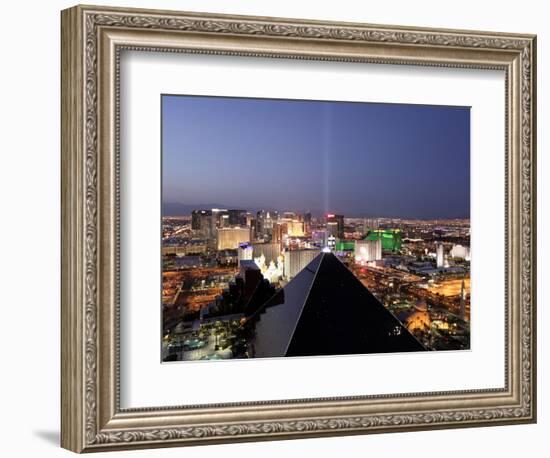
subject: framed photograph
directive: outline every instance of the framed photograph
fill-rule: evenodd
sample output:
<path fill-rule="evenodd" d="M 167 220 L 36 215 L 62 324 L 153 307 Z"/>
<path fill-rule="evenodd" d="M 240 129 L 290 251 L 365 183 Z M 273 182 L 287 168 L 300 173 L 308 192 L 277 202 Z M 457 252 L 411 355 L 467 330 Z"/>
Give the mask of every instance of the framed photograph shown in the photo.
<path fill-rule="evenodd" d="M 536 242 L 535 167 L 536 37 L 529 35 L 83 6 L 62 11 L 62 447 L 80 452 L 536 422 Z"/>

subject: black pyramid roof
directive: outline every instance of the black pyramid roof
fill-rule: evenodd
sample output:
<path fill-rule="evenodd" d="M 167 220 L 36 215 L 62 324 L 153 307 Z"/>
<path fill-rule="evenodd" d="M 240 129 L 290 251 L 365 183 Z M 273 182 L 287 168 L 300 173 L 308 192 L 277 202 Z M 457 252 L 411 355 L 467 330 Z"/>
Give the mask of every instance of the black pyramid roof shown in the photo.
<path fill-rule="evenodd" d="M 255 335 L 251 342 L 250 348 L 252 357 L 310 356 L 421 351 L 427 350 L 401 323 L 392 313 L 385 308 L 342 262 L 333 253 L 321 253 L 281 290 L 263 305 L 249 320 L 255 327 Z"/>

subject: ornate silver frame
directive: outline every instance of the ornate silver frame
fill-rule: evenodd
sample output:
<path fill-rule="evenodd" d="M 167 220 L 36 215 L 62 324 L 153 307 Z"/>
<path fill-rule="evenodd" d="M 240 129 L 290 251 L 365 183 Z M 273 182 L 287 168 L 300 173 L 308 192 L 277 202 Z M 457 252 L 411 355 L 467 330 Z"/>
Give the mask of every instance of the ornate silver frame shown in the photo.
<path fill-rule="evenodd" d="M 535 114 L 536 36 L 526 35 L 282 19 L 83 6 L 78 6 L 62 11 L 62 403 L 61 446 L 77 452 L 291 438 L 534 422 L 536 418 L 536 334 L 535 317 L 536 289 Z M 506 74 L 506 209 L 506 357 L 505 372 L 506 386 L 502 389 L 292 400 L 251 403 L 122 410 L 119 404 L 118 343 L 118 120 L 119 57 L 122 49 L 164 52 L 187 52 L 299 59 L 421 65 L 504 70 Z"/>

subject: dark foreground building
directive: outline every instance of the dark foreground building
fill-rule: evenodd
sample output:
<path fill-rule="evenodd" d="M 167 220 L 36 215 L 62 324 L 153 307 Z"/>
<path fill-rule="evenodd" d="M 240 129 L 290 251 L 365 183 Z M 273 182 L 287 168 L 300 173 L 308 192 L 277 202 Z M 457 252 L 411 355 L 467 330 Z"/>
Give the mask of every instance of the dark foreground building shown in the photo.
<path fill-rule="evenodd" d="M 423 351 L 427 350 L 401 323 L 393 314 L 386 309 L 339 259 L 331 253 L 321 253 L 291 281 L 247 320 L 251 335 L 248 351 L 250 357 L 308 356 Z"/>

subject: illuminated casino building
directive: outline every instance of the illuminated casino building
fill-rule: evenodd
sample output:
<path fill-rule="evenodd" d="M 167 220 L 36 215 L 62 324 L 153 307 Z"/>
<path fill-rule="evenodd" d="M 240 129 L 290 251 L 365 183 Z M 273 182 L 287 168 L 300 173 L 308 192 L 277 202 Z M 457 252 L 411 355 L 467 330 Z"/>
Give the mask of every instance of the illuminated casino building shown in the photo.
<path fill-rule="evenodd" d="M 355 245 L 356 241 L 354 240 L 340 240 L 336 242 L 335 247 L 335 251 L 339 252 L 350 251 L 354 251 L 355 249 Z"/>
<path fill-rule="evenodd" d="M 253 214 L 247 211 L 246 214 L 246 226 L 247 226 L 251 227 L 255 225 L 255 218 Z"/>
<path fill-rule="evenodd" d="M 262 258 L 268 266 L 271 262 L 276 263 L 281 255 L 281 247 L 279 243 L 241 243 L 238 248 L 238 261 L 251 260 Z"/>
<path fill-rule="evenodd" d="M 228 225 L 232 227 L 237 226 L 247 226 L 247 211 L 240 209 L 230 209 L 227 213 Z"/>
<path fill-rule="evenodd" d="M 241 244 L 240 244 L 237 251 L 238 251 L 238 265 L 240 266 L 242 261 L 249 261 L 253 260 L 253 250 L 252 245 L 251 245 L 247 243 L 243 243 Z"/>
<path fill-rule="evenodd" d="M 215 227 L 212 223 L 212 210 L 192 210 L 191 228 L 195 234 L 204 237 L 208 238 L 212 237 Z"/>
<path fill-rule="evenodd" d="M 281 254 L 281 247 L 279 243 L 271 243 L 254 243 L 250 246 L 252 246 L 253 254 L 252 252 L 253 258 L 258 258 L 262 256 L 265 258 L 265 262 L 268 264 L 272 262 L 276 263 Z"/>
<path fill-rule="evenodd" d="M 452 248 L 450 252 L 450 256 L 453 258 L 468 260 L 470 260 L 470 248 L 459 244 L 455 244 Z"/>
<path fill-rule="evenodd" d="M 305 232 L 310 234 L 311 230 L 312 216 L 311 212 L 308 212 L 304 214 L 304 218 Z"/>
<path fill-rule="evenodd" d="M 444 247 L 442 243 L 437 241 L 436 246 L 436 264 L 437 268 L 442 268 L 445 266 L 445 262 Z"/>
<path fill-rule="evenodd" d="M 344 239 L 344 215 L 328 214 L 326 216 L 326 227 L 328 234 L 338 239 Z"/>
<path fill-rule="evenodd" d="M 191 226 L 192 230 L 197 231 L 201 230 L 203 226 L 203 221 L 206 221 L 211 215 L 211 211 L 207 210 L 193 210 L 191 216 Z"/>
<path fill-rule="evenodd" d="M 271 283 L 277 284 L 283 275 L 284 273 L 283 257 L 281 256 L 278 257 L 276 262 L 273 261 L 267 262 L 265 256 L 262 254 L 260 257 L 254 258 L 254 262 L 260 270 L 264 279 Z"/>
<path fill-rule="evenodd" d="M 218 228 L 229 227 L 229 217 L 227 209 L 223 209 L 213 208 L 211 211 L 212 219 L 212 223 L 213 227 Z"/>
<path fill-rule="evenodd" d="M 402 242 L 402 233 L 400 229 L 380 229 L 376 230 L 370 230 L 365 239 L 368 240 L 381 240 L 382 246 L 382 250 L 395 252 L 401 250 Z"/>
<path fill-rule="evenodd" d="M 237 227 L 235 228 L 222 228 L 218 229 L 217 234 L 217 250 L 233 249 L 237 249 L 241 243 L 245 243 L 250 241 L 250 232 L 249 228 L 245 227 Z"/>
<path fill-rule="evenodd" d="M 286 233 L 287 233 L 289 237 L 302 237 L 305 235 L 304 226 L 304 221 L 292 220 L 284 223 L 285 224 L 287 229 Z"/>
<path fill-rule="evenodd" d="M 274 226 L 278 220 L 278 212 L 274 211 L 267 211 L 261 210 L 257 212 L 256 223 L 256 234 L 258 238 L 263 237 L 271 238 Z"/>
<path fill-rule="evenodd" d="M 323 229 L 319 230 L 319 229 L 315 230 L 312 230 L 311 234 L 311 238 L 312 242 L 315 246 L 321 247 L 325 247 L 327 243 L 327 231 Z"/>
<path fill-rule="evenodd" d="M 308 250 L 304 249 L 305 250 L 296 250 L 286 251 L 284 254 L 284 275 L 287 281 L 293 278 L 303 269 L 318 255 L 320 251 L 312 249 Z"/>
<path fill-rule="evenodd" d="M 287 234 L 287 226 L 283 224 L 277 223 L 276 222 L 273 226 L 271 237 L 271 242 L 276 243 L 281 243 L 285 234 Z"/>
<path fill-rule="evenodd" d="M 364 265 L 369 262 L 380 260 L 382 259 L 382 242 L 380 238 L 375 240 L 355 240 L 355 247 L 354 251 L 355 261 L 357 264 Z"/>

